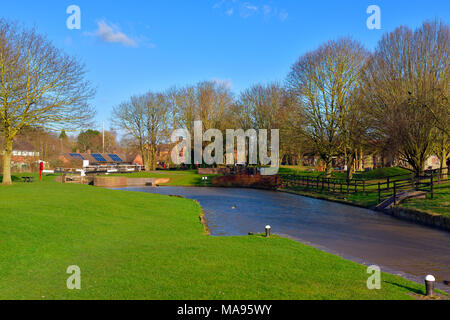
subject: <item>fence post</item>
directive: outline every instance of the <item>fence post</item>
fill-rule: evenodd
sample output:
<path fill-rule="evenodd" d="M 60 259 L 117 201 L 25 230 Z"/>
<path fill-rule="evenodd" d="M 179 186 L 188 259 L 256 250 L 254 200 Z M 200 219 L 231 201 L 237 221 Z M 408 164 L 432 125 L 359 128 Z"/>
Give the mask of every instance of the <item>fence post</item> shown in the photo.
<path fill-rule="evenodd" d="M 378 182 L 378 202 L 380 205 L 381 201 L 381 184 L 382 183 Z"/>
<path fill-rule="evenodd" d="M 430 180 L 431 180 L 430 184 L 431 188 L 431 199 L 435 198 L 434 197 L 434 182 L 433 175 L 432 174 Z"/>
<path fill-rule="evenodd" d="M 357 180 L 355 180 L 355 193 L 357 193 Z"/>
<path fill-rule="evenodd" d="M 394 180 L 394 206 L 398 205 L 397 204 L 397 198 L 396 200 L 397 192 L 396 187 L 396 183 Z"/>
<path fill-rule="evenodd" d="M 390 187 L 390 177 L 387 177 L 387 189 L 391 188 Z"/>
<path fill-rule="evenodd" d="M 366 194 L 366 189 L 365 180 L 363 180 L 363 192 L 365 196 Z"/>

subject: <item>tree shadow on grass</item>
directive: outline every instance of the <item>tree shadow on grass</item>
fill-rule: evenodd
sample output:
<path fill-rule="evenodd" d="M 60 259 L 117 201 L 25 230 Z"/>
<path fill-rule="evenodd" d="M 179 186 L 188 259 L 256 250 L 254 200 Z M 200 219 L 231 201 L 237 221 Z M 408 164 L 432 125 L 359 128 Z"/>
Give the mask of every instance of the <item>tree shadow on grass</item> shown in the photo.
<path fill-rule="evenodd" d="M 413 288 L 407 286 L 392 282 L 388 281 L 384 281 L 385 283 L 393 285 L 407 290 L 419 295 L 425 295 L 425 293 L 424 291 L 419 289 Z"/>
<path fill-rule="evenodd" d="M 21 181 L 21 177 L 23 176 L 17 176 L 13 175 L 11 176 L 12 182 L 19 182 Z M 0 182 L 1 184 L 3 180 L 3 176 L 1 175 L 0 175 Z"/>

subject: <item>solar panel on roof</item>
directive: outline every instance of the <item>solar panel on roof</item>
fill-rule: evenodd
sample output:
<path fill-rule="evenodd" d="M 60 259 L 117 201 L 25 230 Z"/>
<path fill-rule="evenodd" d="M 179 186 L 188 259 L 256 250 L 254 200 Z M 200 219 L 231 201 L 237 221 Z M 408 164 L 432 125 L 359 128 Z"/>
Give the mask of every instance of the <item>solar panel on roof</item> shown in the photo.
<path fill-rule="evenodd" d="M 92 154 L 92 156 L 96 161 L 103 162 L 107 162 L 105 158 L 100 154 Z"/>
<path fill-rule="evenodd" d="M 78 158 L 82 160 L 85 160 L 83 156 L 81 154 L 77 153 L 71 153 L 70 156 L 74 158 Z"/>
<path fill-rule="evenodd" d="M 108 154 L 108 155 L 113 161 L 118 162 L 123 162 L 123 161 L 118 155 L 114 154 Z"/>

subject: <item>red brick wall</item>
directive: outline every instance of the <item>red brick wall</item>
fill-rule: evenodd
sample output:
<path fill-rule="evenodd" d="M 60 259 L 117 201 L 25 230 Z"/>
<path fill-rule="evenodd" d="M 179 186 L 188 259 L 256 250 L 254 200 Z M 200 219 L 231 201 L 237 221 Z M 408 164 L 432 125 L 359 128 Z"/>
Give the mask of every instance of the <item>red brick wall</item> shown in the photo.
<path fill-rule="evenodd" d="M 225 176 L 217 177 L 213 178 L 212 183 L 214 186 L 223 187 L 247 187 L 267 189 L 276 189 L 282 180 L 277 175 L 273 176 L 249 175 L 231 175 L 229 176 Z"/>

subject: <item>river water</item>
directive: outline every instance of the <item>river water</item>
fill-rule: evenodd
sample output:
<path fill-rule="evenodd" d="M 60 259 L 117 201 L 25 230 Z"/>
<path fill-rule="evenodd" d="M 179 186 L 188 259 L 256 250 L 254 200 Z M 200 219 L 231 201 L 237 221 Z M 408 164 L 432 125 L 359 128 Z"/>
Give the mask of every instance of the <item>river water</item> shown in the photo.
<path fill-rule="evenodd" d="M 439 283 L 438 288 L 450 292 L 449 287 L 441 284 L 445 280 L 450 280 L 450 233 L 419 225 L 370 210 L 286 193 L 252 189 L 229 188 L 163 187 L 138 187 L 136 188 L 121 188 L 121 190 L 155 193 L 166 195 L 178 195 L 197 200 L 204 209 L 206 221 L 212 236 L 236 236 L 250 233 L 264 233 L 265 225 L 271 225 L 273 233 L 289 237 L 320 249 L 366 265 L 378 264 L 384 271 L 394 273 L 419 282 L 428 274 L 433 274 Z"/>

